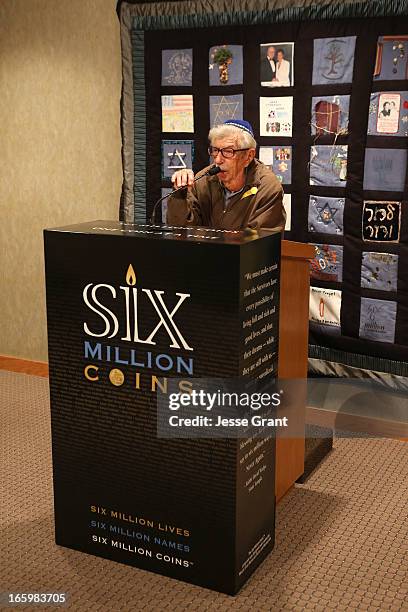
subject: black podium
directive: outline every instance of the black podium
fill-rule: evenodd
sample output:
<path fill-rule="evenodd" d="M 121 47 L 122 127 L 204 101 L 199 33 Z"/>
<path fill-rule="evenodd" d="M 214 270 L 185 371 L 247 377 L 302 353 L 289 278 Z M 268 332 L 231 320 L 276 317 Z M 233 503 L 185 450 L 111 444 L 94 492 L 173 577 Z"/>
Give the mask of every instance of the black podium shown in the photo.
<path fill-rule="evenodd" d="M 280 234 L 248 234 L 241 232 L 126 224 L 110 221 L 97 221 L 44 231 L 45 249 L 56 542 L 61 545 L 234 595 L 274 546 L 275 490 L 275 439 L 163 439 L 156 434 L 157 395 L 167 393 L 168 380 L 177 378 L 180 390 L 189 392 L 196 378 L 269 377 L 277 373 Z"/>

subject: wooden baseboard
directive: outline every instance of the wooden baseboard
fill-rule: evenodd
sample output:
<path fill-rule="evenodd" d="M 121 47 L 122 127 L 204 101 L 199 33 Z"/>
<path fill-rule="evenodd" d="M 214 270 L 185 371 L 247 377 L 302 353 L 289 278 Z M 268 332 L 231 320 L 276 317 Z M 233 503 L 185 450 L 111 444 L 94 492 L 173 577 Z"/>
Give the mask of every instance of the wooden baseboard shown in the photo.
<path fill-rule="evenodd" d="M 17 358 L 9 356 L 4 356 L 0 355 L 0 370 L 4 370 L 28 374 L 38 376 L 44 377 L 48 377 L 48 363 Z"/>

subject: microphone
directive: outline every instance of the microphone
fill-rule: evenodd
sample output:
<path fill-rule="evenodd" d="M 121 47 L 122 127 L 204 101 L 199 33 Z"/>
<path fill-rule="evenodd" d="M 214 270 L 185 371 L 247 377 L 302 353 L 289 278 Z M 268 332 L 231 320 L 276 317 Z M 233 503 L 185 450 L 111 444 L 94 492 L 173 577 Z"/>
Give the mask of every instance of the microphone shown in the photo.
<path fill-rule="evenodd" d="M 212 176 L 217 174 L 221 172 L 222 170 L 219 166 L 215 165 L 216 166 L 212 166 L 205 174 L 201 176 L 194 180 L 198 180 L 204 176 Z"/>
<path fill-rule="evenodd" d="M 168 194 L 160 198 L 154 205 L 152 214 L 150 220 L 151 224 L 156 224 L 155 219 L 157 207 L 162 201 L 177 192 L 188 187 L 186 185 L 175 189 Z M 194 179 L 194 183 L 203 178 L 207 176 L 213 176 L 217 174 L 223 170 L 217 165 L 214 165 L 206 172 L 197 178 Z"/>

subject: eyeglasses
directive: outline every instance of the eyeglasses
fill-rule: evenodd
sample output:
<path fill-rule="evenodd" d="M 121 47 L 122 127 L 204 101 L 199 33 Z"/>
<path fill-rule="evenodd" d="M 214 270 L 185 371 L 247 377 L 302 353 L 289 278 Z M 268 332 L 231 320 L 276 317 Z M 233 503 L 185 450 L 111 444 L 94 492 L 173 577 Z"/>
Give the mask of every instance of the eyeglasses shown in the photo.
<path fill-rule="evenodd" d="M 214 158 L 220 153 L 226 159 L 233 158 L 235 155 L 235 153 L 243 151 L 249 150 L 249 148 L 236 149 L 230 148 L 219 148 L 211 146 L 208 149 L 208 154 Z"/>

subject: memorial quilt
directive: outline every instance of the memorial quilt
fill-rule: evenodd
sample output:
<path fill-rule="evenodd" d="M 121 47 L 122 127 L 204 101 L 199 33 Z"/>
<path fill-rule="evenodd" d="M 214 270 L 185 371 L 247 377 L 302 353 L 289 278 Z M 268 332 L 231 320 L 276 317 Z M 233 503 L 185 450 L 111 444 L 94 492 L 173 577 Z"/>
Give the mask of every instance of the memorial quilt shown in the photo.
<path fill-rule="evenodd" d="M 408 43 L 407 0 L 362 2 L 302 2 L 301 6 L 287 0 L 239 2 L 233 6 L 221 0 L 199 1 L 159 3 L 120 2 L 119 7 L 123 56 L 122 118 L 124 178 L 121 208 L 122 220 L 144 222 L 149 219 L 155 202 L 171 187 L 170 177 L 176 169 L 191 167 L 196 171 L 208 164 L 207 137 L 209 128 L 232 118 L 244 118 L 252 123 L 258 144 L 258 157 L 274 171 L 284 188 L 287 214 L 285 238 L 315 245 L 315 257 L 311 263 L 310 318 L 310 361 L 312 369 L 324 374 L 326 364 L 336 364 L 339 374 L 343 365 L 360 376 L 371 369 L 395 378 L 408 376 L 408 194 L 407 171 L 408 131 Z"/>

